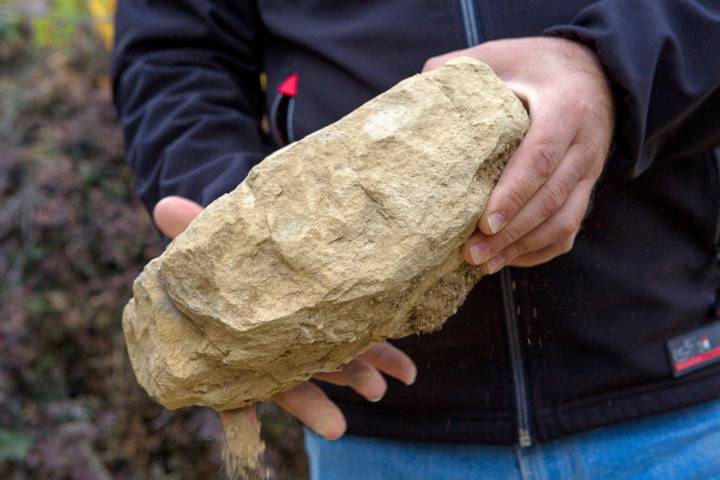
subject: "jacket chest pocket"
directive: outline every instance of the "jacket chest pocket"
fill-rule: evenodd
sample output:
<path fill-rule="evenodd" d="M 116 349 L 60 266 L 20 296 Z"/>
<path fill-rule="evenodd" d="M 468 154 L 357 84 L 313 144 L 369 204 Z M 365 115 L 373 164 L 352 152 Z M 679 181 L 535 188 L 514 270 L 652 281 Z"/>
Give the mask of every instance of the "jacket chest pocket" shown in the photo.
<path fill-rule="evenodd" d="M 270 110 L 268 119 L 270 132 L 275 143 L 279 146 L 283 146 L 295 141 L 294 123 L 296 100 L 298 89 L 298 75 L 292 72 L 284 81 L 280 83 L 270 106 Z"/>

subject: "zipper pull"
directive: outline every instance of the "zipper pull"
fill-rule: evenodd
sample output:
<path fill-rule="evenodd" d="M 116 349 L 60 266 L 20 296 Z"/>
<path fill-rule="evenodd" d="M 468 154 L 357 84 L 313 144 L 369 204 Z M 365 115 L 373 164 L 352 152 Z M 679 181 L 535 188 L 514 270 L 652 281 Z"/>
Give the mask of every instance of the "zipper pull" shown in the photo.
<path fill-rule="evenodd" d="M 292 73 L 284 80 L 279 84 L 275 98 L 271 107 L 269 118 L 271 132 L 278 147 L 292 143 L 295 139 L 293 128 L 293 124 L 295 104 L 295 98 L 298 92 L 299 77 L 297 73 Z"/>
<path fill-rule="evenodd" d="M 297 95 L 298 87 L 298 73 L 292 73 L 279 85 L 278 89 L 278 93 L 287 97 L 294 97 Z"/>

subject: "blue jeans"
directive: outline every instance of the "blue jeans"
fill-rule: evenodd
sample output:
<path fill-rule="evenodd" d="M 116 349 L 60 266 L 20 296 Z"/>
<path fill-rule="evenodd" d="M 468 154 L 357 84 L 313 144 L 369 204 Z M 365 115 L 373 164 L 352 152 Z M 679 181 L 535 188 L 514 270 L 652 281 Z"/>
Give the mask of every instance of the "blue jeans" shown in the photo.
<path fill-rule="evenodd" d="M 639 480 L 701 480 L 720 479 L 720 400 L 683 410 L 600 428 L 524 449 L 508 446 L 420 443 L 350 436 L 346 436 L 336 441 L 328 441 L 305 429 L 305 446 L 309 459 L 311 480 L 463 480 L 467 479 L 578 480 L 586 479 Z"/>

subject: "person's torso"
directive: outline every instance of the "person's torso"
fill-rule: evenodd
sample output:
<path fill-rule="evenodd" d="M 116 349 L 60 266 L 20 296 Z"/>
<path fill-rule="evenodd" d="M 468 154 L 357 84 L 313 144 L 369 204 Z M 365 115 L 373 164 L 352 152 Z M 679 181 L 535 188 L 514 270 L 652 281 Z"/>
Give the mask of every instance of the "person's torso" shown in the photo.
<path fill-rule="evenodd" d="M 627 418 L 656 413 L 713 398 L 713 390 L 720 385 L 720 367 L 716 364 L 675 380 L 665 350 L 667 340 L 711 322 L 718 283 L 716 253 L 720 191 L 716 156 L 709 152 L 689 158 L 659 161 L 636 179 L 615 167 L 619 159 L 610 158 L 605 176 L 597 186 L 593 206 L 571 252 L 539 267 L 508 270 L 482 280 L 459 311 L 440 332 L 396 341 L 419 365 L 418 381 L 410 388 L 391 382 L 388 394 L 379 404 L 369 404 L 347 389 L 327 387 L 327 391 L 348 411 L 350 432 L 415 439 L 508 443 L 516 441 L 525 429 L 535 439 L 543 440 Z M 268 78 L 267 102 L 270 128 L 279 145 L 296 140 L 334 121 L 406 77 L 420 72 L 427 58 L 491 39 L 540 35 L 545 28 L 567 22 L 590 1 L 395 0 L 391 1 L 270 0 L 257 3 L 266 32 L 265 68 Z M 289 88 L 285 80 L 296 74 L 297 83 Z"/>

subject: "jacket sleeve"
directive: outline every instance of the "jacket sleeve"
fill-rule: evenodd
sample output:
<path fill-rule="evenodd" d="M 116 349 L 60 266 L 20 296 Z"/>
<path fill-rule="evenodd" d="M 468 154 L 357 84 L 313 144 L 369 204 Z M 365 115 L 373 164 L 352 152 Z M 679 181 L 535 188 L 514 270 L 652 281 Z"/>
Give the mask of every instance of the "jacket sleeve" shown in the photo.
<path fill-rule="evenodd" d="M 570 24 L 552 27 L 544 33 L 578 40 L 594 49 L 605 68 L 615 93 L 617 124 L 615 165 L 635 177 L 646 170 L 656 158 L 676 158 L 720 146 L 720 5 L 718 0 L 600 0 L 583 9 Z"/>
<path fill-rule="evenodd" d="M 124 130 L 128 158 L 136 178 L 136 192 L 150 212 L 160 198 L 170 195 L 180 195 L 206 205 L 241 182 L 250 169 L 271 150 L 260 126 L 264 107 L 259 77 L 262 57 L 260 24 L 254 2 L 217 0 L 123 0 L 118 3 L 116 18 L 116 41 L 113 54 L 112 75 L 115 104 Z"/>

